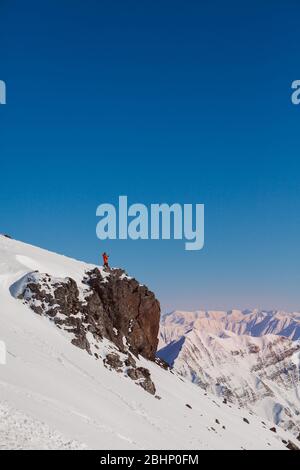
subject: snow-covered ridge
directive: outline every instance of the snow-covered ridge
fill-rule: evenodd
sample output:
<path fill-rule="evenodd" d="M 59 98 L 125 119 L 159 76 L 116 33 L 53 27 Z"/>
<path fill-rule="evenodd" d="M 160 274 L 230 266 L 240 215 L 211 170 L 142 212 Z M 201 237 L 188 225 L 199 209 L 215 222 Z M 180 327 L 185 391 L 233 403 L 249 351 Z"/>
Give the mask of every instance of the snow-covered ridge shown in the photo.
<path fill-rule="evenodd" d="M 297 443 L 291 434 L 278 428 L 276 433 L 270 431 L 272 424 L 248 412 L 214 398 L 185 379 L 180 380 L 177 375 L 163 369 L 156 364 L 141 357 L 137 358 L 139 365 L 148 369 L 156 385 L 159 399 L 139 387 L 128 377 L 109 370 L 93 356 L 73 345 L 61 330 L 45 316 L 38 315 L 11 293 L 11 287 L 23 277 L 36 270 L 59 279 L 71 278 L 80 283 L 86 271 L 95 267 L 0 236 L 0 339 L 7 344 L 7 365 L 0 365 L 0 413 L 1 417 L 0 448 L 79 448 L 104 449 L 286 449 Z M 111 346 L 103 342 L 104 349 Z"/>

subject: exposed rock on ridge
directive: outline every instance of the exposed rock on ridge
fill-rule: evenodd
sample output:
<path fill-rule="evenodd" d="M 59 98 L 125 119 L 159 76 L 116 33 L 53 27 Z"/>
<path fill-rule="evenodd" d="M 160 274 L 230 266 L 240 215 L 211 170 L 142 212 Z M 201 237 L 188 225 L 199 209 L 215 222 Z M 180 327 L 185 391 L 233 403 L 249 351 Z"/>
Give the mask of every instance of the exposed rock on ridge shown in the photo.
<path fill-rule="evenodd" d="M 145 286 L 140 285 L 135 279 L 129 278 L 123 270 L 115 269 L 107 271 L 96 268 L 86 273 L 80 286 L 71 278 L 54 278 L 50 275 L 34 272 L 27 275 L 11 287 L 11 293 L 16 297 L 23 300 L 35 313 L 49 317 L 58 327 L 73 335 L 71 342 L 76 346 L 87 351 L 98 359 L 102 358 L 105 365 L 118 371 L 123 372 L 149 392 L 155 395 L 155 387 L 151 380 L 149 371 L 142 367 L 137 367 L 135 357 L 141 356 L 153 361 L 157 350 L 160 315 L 160 305 L 152 292 Z M 114 346 L 114 351 L 108 354 L 100 353 L 102 339 L 108 339 Z"/>

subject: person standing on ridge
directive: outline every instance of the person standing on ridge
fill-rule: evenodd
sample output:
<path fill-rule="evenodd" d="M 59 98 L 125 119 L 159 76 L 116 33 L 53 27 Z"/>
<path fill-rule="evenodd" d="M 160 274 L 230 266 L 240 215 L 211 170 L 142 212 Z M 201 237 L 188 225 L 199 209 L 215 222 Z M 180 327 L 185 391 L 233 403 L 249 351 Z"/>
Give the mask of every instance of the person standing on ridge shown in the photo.
<path fill-rule="evenodd" d="M 102 255 L 103 259 L 103 266 L 107 268 L 109 268 L 108 260 L 109 258 L 109 254 L 108 256 L 106 252 L 105 251 Z"/>

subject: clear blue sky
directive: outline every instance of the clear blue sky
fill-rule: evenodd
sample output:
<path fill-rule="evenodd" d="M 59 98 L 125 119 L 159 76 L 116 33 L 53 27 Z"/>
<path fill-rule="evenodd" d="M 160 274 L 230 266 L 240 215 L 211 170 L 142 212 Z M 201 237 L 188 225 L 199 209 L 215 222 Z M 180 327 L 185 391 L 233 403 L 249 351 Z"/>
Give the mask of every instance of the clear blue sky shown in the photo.
<path fill-rule="evenodd" d="M 1 212 L 0 231 L 10 233 L 16 238 L 81 259 L 97 263 L 104 249 L 110 253 L 112 265 L 121 265 L 156 292 L 164 309 L 254 307 L 300 309 L 300 271 L 299 264 L 300 222 L 300 107 L 290 104 L 291 82 L 300 78 L 300 55 L 299 1 L 172 1 L 30 0 L 24 1 L 2 0 L 0 5 L 1 27 L 0 35 L 1 47 L 0 79 L 7 81 L 7 106 L 0 106 L 0 208 Z M 185 252 L 181 241 L 100 242 L 96 237 L 96 206 L 103 202 L 116 202 L 120 194 L 128 195 L 130 202 L 204 203 L 206 207 L 206 245 L 201 252 Z"/>

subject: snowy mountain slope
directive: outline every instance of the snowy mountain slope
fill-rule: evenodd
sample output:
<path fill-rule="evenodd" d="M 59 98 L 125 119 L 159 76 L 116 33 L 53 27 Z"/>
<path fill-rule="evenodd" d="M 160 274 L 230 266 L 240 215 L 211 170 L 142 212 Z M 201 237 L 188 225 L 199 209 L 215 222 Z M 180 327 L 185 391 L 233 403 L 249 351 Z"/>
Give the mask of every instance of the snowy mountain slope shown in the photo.
<path fill-rule="evenodd" d="M 284 337 L 272 335 L 265 335 L 261 337 L 240 336 L 225 330 L 217 335 L 210 334 L 195 327 L 178 340 L 172 342 L 158 352 L 158 356 L 165 360 L 170 364 L 183 376 L 210 392 L 242 407 L 249 409 L 281 426 L 292 431 L 296 436 L 300 435 L 300 342 L 292 341 Z"/>
<path fill-rule="evenodd" d="M 105 368 L 102 362 L 72 344 L 66 332 L 60 329 L 46 317 L 38 315 L 20 301 L 12 296 L 10 287 L 26 274 L 35 270 L 60 278 L 70 276 L 80 283 L 85 272 L 94 267 L 0 236 L 0 339 L 7 344 L 7 365 L 0 365 L 0 448 L 80 448 L 103 449 L 194 449 L 285 449 L 289 440 L 296 442 L 290 434 L 278 428 L 277 434 L 270 431 L 271 423 L 262 424 L 261 419 L 234 406 L 223 404 L 221 400 L 212 398 L 193 384 L 141 357 L 138 361 L 140 365 L 149 369 L 156 386 L 158 398 L 148 393 L 124 375 Z M 100 346 L 100 353 L 104 355 L 116 347 L 104 339 Z"/>
<path fill-rule="evenodd" d="M 40 422 L 21 412 L 13 409 L 5 403 L 0 403 L 0 450 L 14 449 L 16 450 L 45 449 L 53 450 L 57 449 L 68 450 L 85 450 L 86 446 L 65 438 L 58 431 L 53 431 L 44 423 Z"/>
<path fill-rule="evenodd" d="M 161 321 L 159 349 L 173 341 L 178 339 L 194 327 L 200 331 L 204 331 L 217 335 L 224 330 L 231 331 L 239 335 L 260 336 L 271 334 L 284 336 L 294 340 L 300 339 L 300 312 L 269 311 L 249 310 L 232 310 L 230 311 L 198 311 L 192 312 L 180 311 L 176 311 L 163 315 Z"/>

